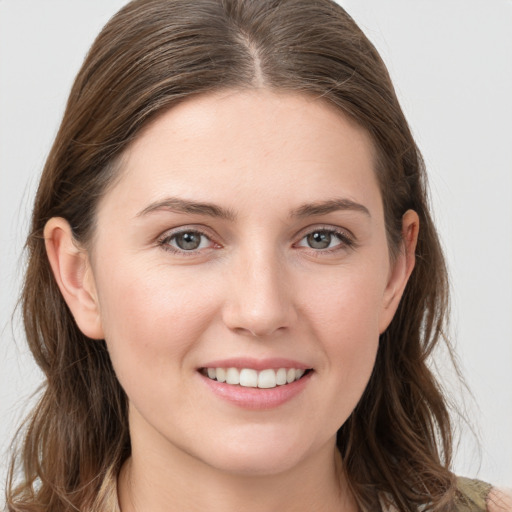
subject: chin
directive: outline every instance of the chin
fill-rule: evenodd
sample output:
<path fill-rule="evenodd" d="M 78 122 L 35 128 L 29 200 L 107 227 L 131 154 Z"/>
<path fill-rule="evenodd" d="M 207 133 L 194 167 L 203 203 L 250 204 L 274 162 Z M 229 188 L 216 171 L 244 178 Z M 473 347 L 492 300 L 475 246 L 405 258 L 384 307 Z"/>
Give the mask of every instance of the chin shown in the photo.
<path fill-rule="evenodd" d="M 279 474 L 289 471 L 300 464 L 302 460 L 308 458 L 308 454 L 318 451 L 308 449 L 308 443 L 306 439 L 293 439 L 289 435 L 265 435 L 261 435 L 247 433 L 238 439 L 232 435 L 230 440 L 224 439 L 224 444 L 219 438 L 214 447 L 204 449 L 205 456 L 201 456 L 196 449 L 192 455 L 201 460 L 210 466 L 227 473 L 249 476 L 267 476 Z"/>
<path fill-rule="evenodd" d="M 300 462 L 300 458 L 295 454 L 285 454 L 267 453 L 265 450 L 258 453 L 253 453 L 233 454 L 205 461 L 211 466 L 223 472 L 236 475 L 245 476 L 257 476 L 262 477 L 275 475 L 285 473 L 297 466 Z"/>

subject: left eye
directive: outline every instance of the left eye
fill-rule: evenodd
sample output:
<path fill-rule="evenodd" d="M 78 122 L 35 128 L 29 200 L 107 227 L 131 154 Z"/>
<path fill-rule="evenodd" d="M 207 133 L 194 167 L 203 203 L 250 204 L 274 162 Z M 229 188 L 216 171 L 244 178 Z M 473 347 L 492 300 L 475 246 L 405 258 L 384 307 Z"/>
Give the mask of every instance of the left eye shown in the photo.
<path fill-rule="evenodd" d="M 303 237 L 297 245 L 301 247 L 307 247 L 318 250 L 329 249 L 346 243 L 342 236 L 335 231 L 327 230 L 316 230 Z"/>
<path fill-rule="evenodd" d="M 164 241 L 165 244 L 182 251 L 192 251 L 209 247 L 211 243 L 210 239 L 205 235 L 197 231 L 184 231 L 167 237 Z"/>

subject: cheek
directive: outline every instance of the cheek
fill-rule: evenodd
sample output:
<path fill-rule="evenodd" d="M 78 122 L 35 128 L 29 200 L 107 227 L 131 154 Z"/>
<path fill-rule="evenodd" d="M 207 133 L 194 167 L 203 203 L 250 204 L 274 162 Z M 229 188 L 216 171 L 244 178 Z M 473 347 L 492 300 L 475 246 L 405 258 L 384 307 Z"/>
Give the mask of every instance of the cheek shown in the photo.
<path fill-rule="evenodd" d="M 131 381 L 140 381 L 145 370 L 157 381 L 160 375 L 164 381 L 169 382 L 169 360 L 178 370 L 215 314 L 215 300 L 208 292 L 204 282 L 191 279 L 187 272 L 171 272 L 171 268 L 150 266 L 144 268 L 140 265 L 120 263 L 114 267 L 108 268 L 98 280 L 102 285 L 98 290 L 101 318 L 107 344 L 114 367 L 123 386 L 130 386 Z"/>
<path fill-rule="evenodd" d="M 348 343 L 357 346 L 363 344 L 364 340 L 378 339 L 380 314 L 383 307 L 383 298 L 385 286 L 384 272 L 378 272 L 363 268 L 362 270 L 355 271 L 343 270 L 331 276 L 326 276 L 322 283 L 318 279 L 310 283 L 310 290 L 316 289 L 322 293 L 309 294 L 309 300 L 306 296 L 303 302 L 309 316 L 315 319 L 315 323 L 320 332 L 328 333 L 328 338 L 332 340 L 344 340 Z"/>
<path fill-rule="evenodd" d="M 379 312 L 382 307 L 382 296 L 385 284 L 380 274 L 368 272 L 348 274 L 348 271 L 333 281 L 337 284 L 324 287 L 325 293 L 317 295 L 316 300 L 309 300 L 309 309 L 307 314 L 312 320 L 314 331 L 314 337 L 322 341 L 322 349 L 325 355 L 324 361 L 332 389 L 343 390 L 332 395 L 331 407 L 340 412 L 340 424 L 344 422 L 359 400 L 372 373 L 379 344 Z"/>
<path fill-rule="evenodd" d="M 349 311 L 338 310 L 338 321 L 327 326 L 327 334 L 324 340 L 324 347 L 328 355 L 329 368 L 337 389 L 344 390 L 343 397 L 347 400 L 351 407 L 354 407 L 362 394 L 372 372 L 379 343 L 378 325 L 371 310 L 365 315 L 362 309 L 355 313 L 353 309 Z"/>

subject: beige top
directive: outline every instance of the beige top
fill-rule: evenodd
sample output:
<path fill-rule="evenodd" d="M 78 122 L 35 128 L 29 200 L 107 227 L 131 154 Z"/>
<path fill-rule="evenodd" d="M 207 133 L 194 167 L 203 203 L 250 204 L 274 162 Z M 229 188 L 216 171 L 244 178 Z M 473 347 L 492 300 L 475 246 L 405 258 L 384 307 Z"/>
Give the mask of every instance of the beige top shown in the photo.
<path fill-rule="evenodd" d="M 481 481 L 462 477 L 457 477 L 457 486 L 460 493 L 459 498 L 455 505 L 455 508 L 450 512 L 502 512 L 500 511 L 512 512 L 507 509 L 497 509 L 494 511 L 487 508 L 487 500 L 492 487 L 491 485 Z M 389 500 L 381 499 L 381 512 L 400 512 L 392 505 L 384 505 L 385 502 L 389 503 Z M 422 511 L 421 507 L 418 512 Z"/>
<path fill-rule="evenodd" d="M 457 485 L 461 493 L 464 498 L 457 507 L 457 512 L 487 511 L 487 500 L 492 487 L 490 484 L 477 480 L 472 480 L 467 478 L 459 477 L 457 481 Z"/>

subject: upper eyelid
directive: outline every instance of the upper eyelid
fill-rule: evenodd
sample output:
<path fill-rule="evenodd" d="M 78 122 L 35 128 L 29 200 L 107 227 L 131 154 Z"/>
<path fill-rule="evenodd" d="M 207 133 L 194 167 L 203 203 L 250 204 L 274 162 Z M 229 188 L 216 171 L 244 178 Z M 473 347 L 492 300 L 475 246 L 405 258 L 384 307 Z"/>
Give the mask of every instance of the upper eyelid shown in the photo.
<path fill-rule="evenodd" d="M 174 228 L 168 229 L 161 233 L 156 239 L 161 240 L 168 238 L 181 234 L 181 233 L 192 232 L 198 233 L 205 236 L 213 241 L 215 236 L 210 229 L 205 226 L 191 225 L 187 225 Z"/>
<path fill-rule="evenodd" d="M 300 239 L 316 231 L 325 231 L 341 235 L 344 235 L 355 243 L 356 239 L 355 235 L 348 229 L 339 226 L 335 226 L 326 224 L 318 224 L 316 225 L 311 225 L 304 228 L 297 232 L 298 233 L 294 236 Z"/>

